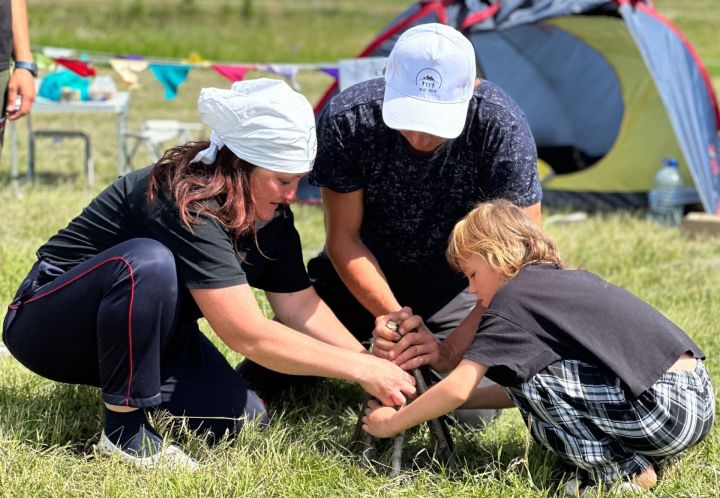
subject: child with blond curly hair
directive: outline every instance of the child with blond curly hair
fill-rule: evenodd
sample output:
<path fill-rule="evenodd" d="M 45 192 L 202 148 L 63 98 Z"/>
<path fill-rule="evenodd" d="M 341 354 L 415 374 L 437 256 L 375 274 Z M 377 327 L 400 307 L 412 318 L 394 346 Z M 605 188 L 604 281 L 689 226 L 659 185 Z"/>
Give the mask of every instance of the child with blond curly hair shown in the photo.
<path fill-rule="evenodd" d="M 567 494 L 582 495 L 589 486 L 623 480 L 628 488 L 650 488 L 655 484 L 658 465 L 702 440 L 709 432 L 714 419 L 715 395 L 699 347 L 678 327 L 638 297 L 587 271 L 567 269 L 551 239 L 520 209 L 506 201 L 498 200 L 479 204 L 453 229 L 446 255 L 452 266 L 466 275 L 480 307 L 486 307 L 476 335 L 454 371 L 424 394 L 399 410 L 374 404 L 365 413 L 363 429 L 377 437 L 390 437 L 403 430 L 462 406 L 476 408 L 500 408 L 517 406 L 535 441 L 578 469 L 578 476 L 566 485 Z M 420 316 L 411 316 L 401 322 L 401 329 L 410 330 L 425 327 Z M 498 385 L 475 389 L 484 376 Z"/>

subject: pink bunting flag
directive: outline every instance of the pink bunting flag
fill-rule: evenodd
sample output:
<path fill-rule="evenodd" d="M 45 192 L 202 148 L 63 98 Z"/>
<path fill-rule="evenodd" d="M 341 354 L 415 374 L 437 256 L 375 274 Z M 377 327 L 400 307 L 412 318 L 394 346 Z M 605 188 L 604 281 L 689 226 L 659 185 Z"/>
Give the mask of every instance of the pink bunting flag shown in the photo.
<path fill-rule="evenodd" d="M 57 63 L 63 66 L 77 74 L 83 77 L 95 76 L 96 72 L 95 68 L 92 67 L 86 62 L 78 60 L 66 58 L 54 58 L 53 60 Z"/>
<path fill-rule="evenodd" d="M 211 68 L 232 82 L 238 81 L 242 81 L 247 73 L 256 67 L 254 66 L 226 65 L 219 65 L 211 65 Z"/>

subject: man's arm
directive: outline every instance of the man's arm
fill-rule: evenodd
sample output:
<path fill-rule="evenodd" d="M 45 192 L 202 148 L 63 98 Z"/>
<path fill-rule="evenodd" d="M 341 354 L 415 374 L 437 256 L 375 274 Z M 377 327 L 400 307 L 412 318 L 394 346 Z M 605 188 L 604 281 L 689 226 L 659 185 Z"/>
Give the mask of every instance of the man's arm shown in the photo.
<path fill-rule="evenodd" d="M 7 89 L 6 115 L 9 120 L 16 120 L 29 112 L 34 101 L 36 92 L 34 76 L 26 69 L 15 69 L 10 76 Z M 15 61 L 32 62 L 32 55 L 30 45 L 27 10 L 25 0 L 12 0 L 11 7 L 12 11 L 13 57 Z M 17 96 L 21 98 L 21 107 L 16 111 Z"/>
<path fill-rule="evenodd" d="M 325 212 L 326 238 L 326 251 L 341 279 L 356 299 L 375 317 L 399 310 L 401 306 L 396 299 L 375 257 L 360 239 L 360 230 L 363 218 L 363 190 L 346 193 L 338 193 L 326 188 L 322 188 L 322 195 Z"/>

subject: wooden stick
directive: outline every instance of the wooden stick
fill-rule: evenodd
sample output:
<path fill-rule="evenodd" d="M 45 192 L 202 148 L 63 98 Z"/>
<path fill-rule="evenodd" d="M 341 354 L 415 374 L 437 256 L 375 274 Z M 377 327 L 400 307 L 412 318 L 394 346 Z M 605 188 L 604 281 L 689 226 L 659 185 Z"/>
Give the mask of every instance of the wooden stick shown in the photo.
<path fill-rule="evenodd" d="M 448 428 L 445 415 L 432 419 L 427 422 L 431 437 L 434 441 L 436 449 L 444 463 L 448 467 L 454 467 L 454 458 L 453 454 L 454 448 L 451 435 Z M 360 451 L 365 461 L 370 463 L 374 450 L 374 438 L 362 430 L 362 419 L 372 397 L 368 397 L 364 403 L 359 416 L 350 445 L 352 451 Z M 395 476 L 400 472 L 403 446 L 404 442 L 404 430 L 393 438 L 393 450 L 391 458 L 391 475 Z M 429 369 L 413 368 L 410 372 L 415 380 L 417 393 L 422 396 L 428 389 L 424 374 L 430 375 Z M 394 322 L 389 322 L 385 325 L 392 330 L 397 330 L 398 325 Z"/>

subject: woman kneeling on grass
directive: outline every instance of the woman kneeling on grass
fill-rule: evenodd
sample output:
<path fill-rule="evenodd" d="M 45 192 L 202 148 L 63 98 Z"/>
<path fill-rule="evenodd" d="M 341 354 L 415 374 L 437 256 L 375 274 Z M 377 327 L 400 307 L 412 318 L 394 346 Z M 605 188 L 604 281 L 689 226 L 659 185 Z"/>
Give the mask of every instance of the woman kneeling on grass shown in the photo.
<path fill-rule="evenodd" d="M 299 180 L 312 166 L 316 148 L 313 111 L 306 99 L 279 80 L 259 79 L 234 84 L 231 90 L 208 88 L 202 90 L 197 108 L 203 121 L 212 129 L 210 142 L 192 142 L 169 150 L 157 164 L 118 179 L 87 206 L 81 214 L 37 251 L 38 259 L 11 304 L 3 326 L 3 340 L 14 357 L 35 373 L 56 381 L 100 387 L 105 407 L 104 427 L 98 448 L 144 467 L 162 462 L 193 468 L 198 465 L 174 446 L 167 446 L 149 424 L 144 409 L 161 408 L 185 419 L 189 427 L 208 431 L 216 438 L 239 430 L 244 419 L 268 422 L 264 404 L 198 328 L 197 318 L 204 316 L 220 339 L 230 347 L 263 366 L 284 373 L 323 376 L 356 381 L 388 405 L 404 401 L 404 394 L 415 393 L 411 377 L 396 365 L 368 354 L 312 290 L 303 264 L 300 241 L 288 203 L 293 202 Z M 263 288 L 279 322 L 264 318 L 250 287 Z"/>
<path fill-rule="evenodd" d="M 656 481 L 655 467 L 705 438 L 714 420 L 715 396 L 698 347 L 686 334 L 643 300 L 587 271 L 566 269 L 553 242 L 522 210 L 504 200 L 480 204 L 455 226 L 447 252 L 449 262 L 468 277 L 470 291 L 476 294 L 479 306 L 487 307 L 475 337 L 458 366 L 447 377 L 410 404 L 398 410 L 373 404 L 364 418 L 364 430 L 377 437 L 387 437 L 463 405 L 474 408 L 500 408 L 517 406 L 532 434 L 541 445 L 580 470 L 577 479 L 572 479 L 565 490 L 572 496 L 601 481 L 607 484 L 624 478 L 632 480 L 622 486 L 650 488 Z M 405 331 L 425 326 L 419 316 L 411 316 L 400 324 Z M 500 385 L 475 389 L 485 375 Z M 387 320 L 398 320 L 398 316 L 388 315 Z"/>

